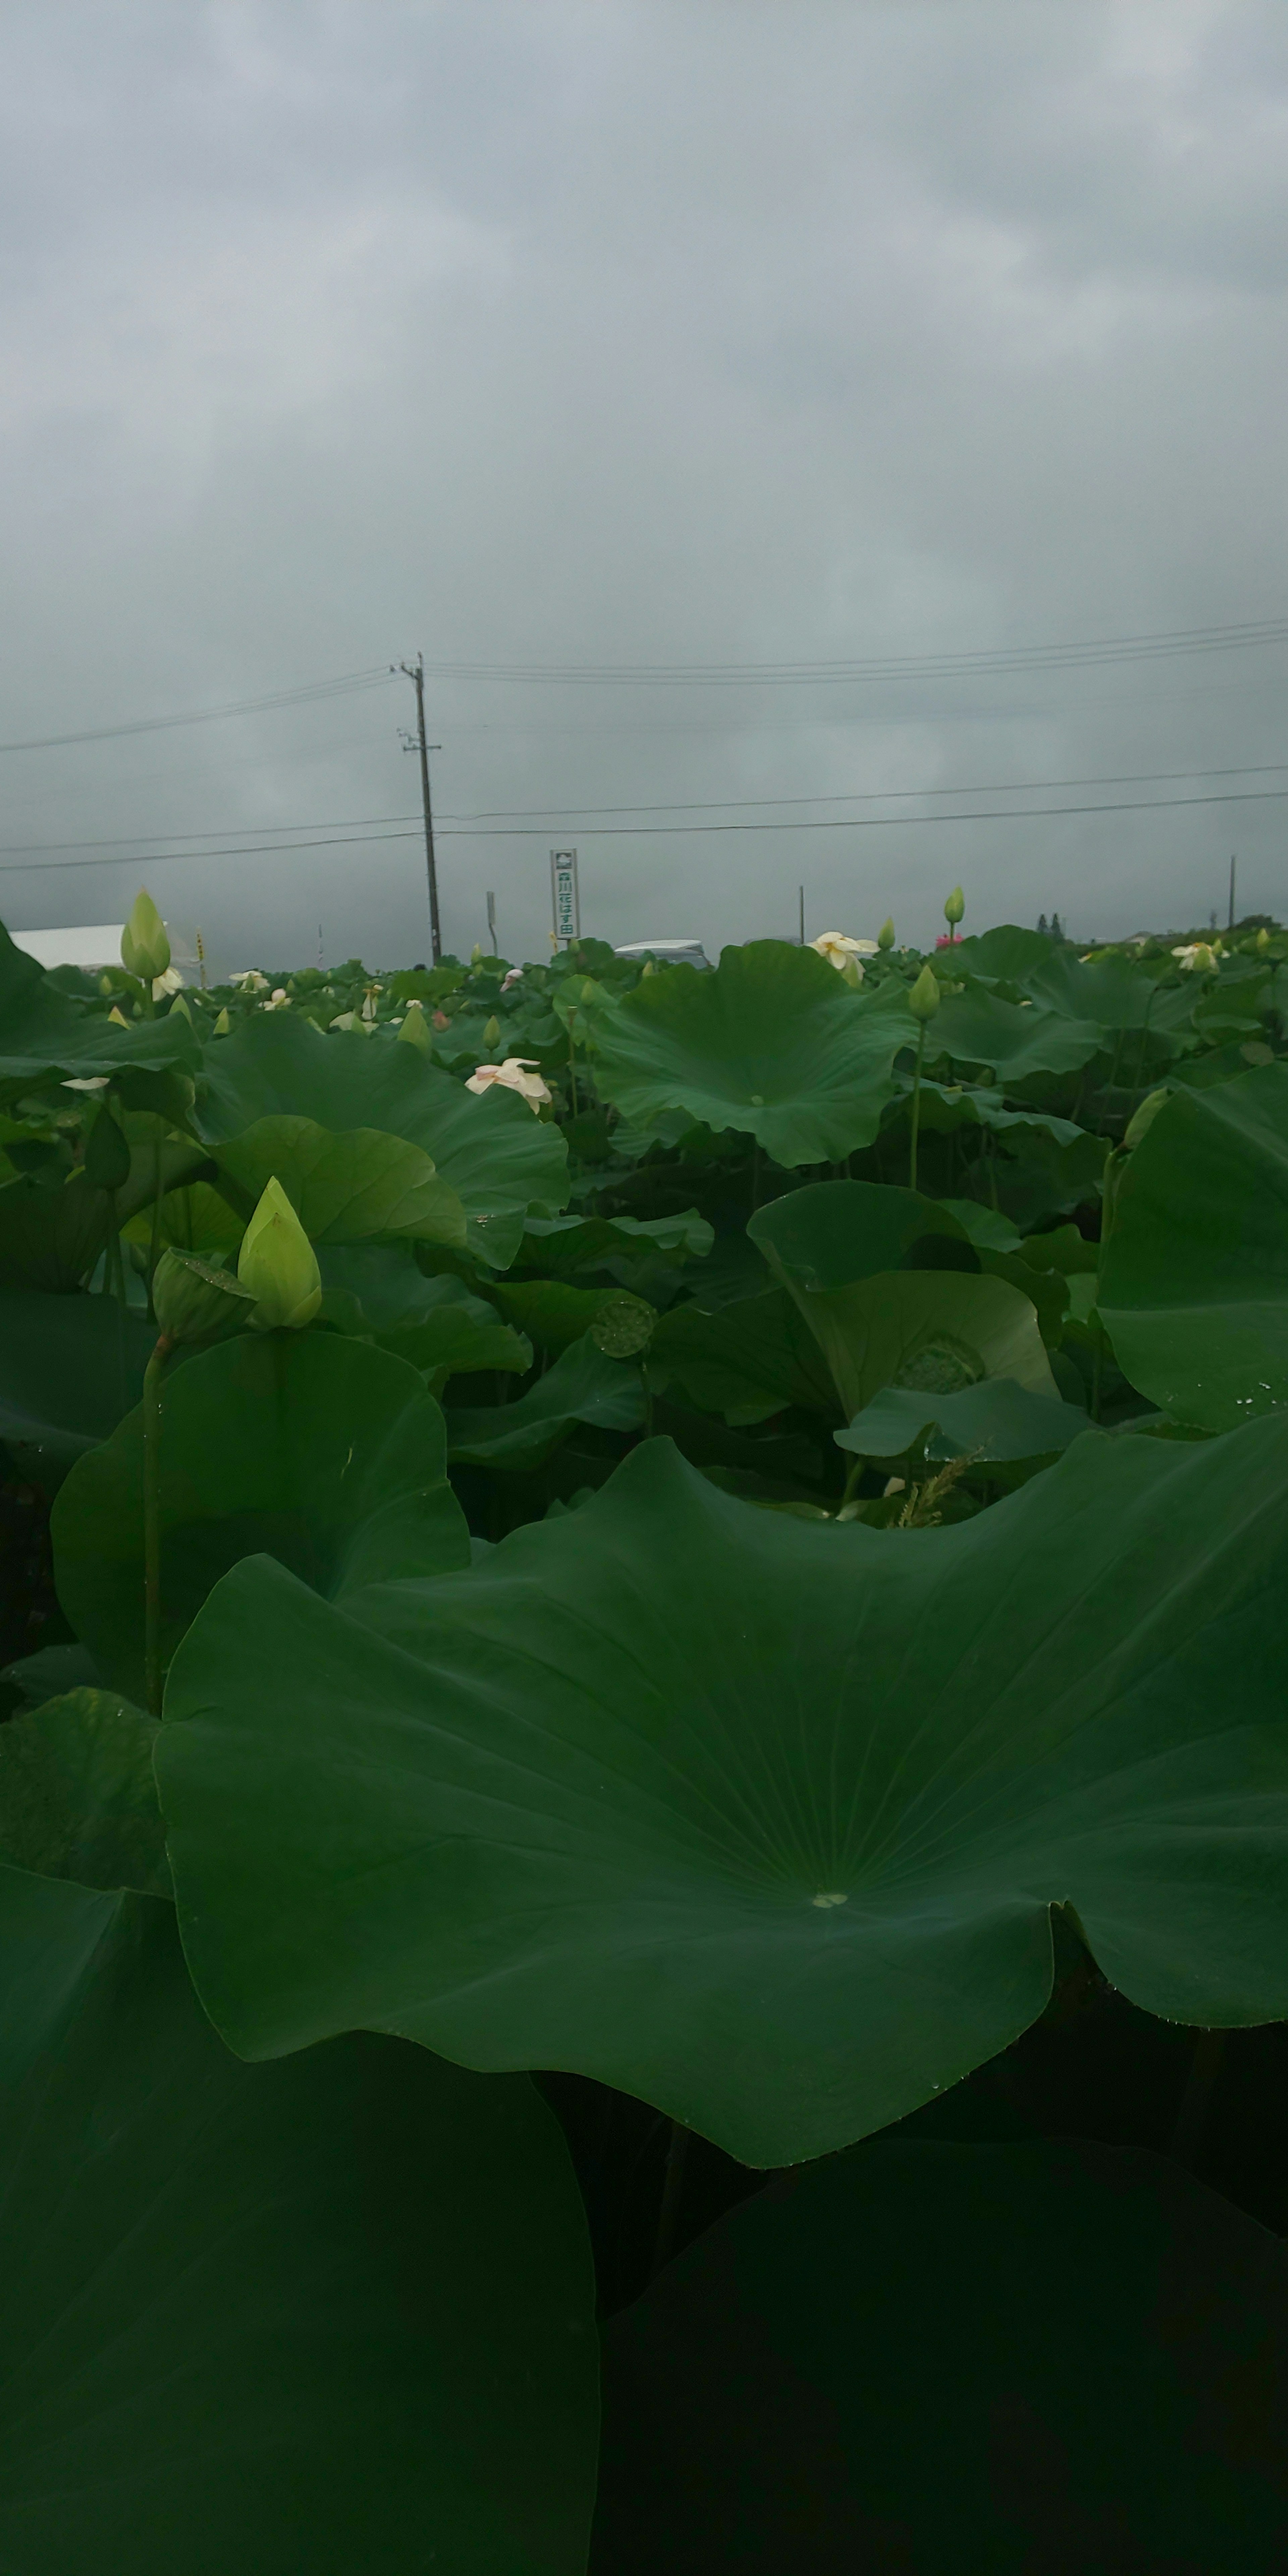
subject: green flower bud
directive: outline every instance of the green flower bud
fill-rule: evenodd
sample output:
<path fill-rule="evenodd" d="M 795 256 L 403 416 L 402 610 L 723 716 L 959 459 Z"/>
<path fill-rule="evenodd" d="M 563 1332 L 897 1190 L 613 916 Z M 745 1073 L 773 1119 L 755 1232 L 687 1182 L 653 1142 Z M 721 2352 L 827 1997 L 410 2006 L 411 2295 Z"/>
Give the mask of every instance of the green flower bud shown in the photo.
<path fill-rule="evenodd" d="M 909 994 L 909 1006 L 913 1013 L 923 1024 L 929 1021 L 939 1008 L 941 996 L 938 982 L 929 964 L 923 966 Z"/>
<path fill-rule="evenodd" d="M 636 1358 L 644 1353 L 652 1339 L 657 1320 L 656 1310 L 645 1301 L 627 1292 L 609 1297 L 599 1309 L 590 1327 L 590 1338 L 595 1347 L 608 1356 L 618 1359 Z"/>
<path fill-rule="evenodd" d="M 495 1046 L 499 1039 L 501 1033 L 499 1019 L 494 1014 L 489 1017 L 483 1032 L 483 1043 L 489 1047 Z"/>
<path fill-rule="evenodd" d="M 432 1042 L 423 1007 L 418 1001 L 412 1000 L 409 1004 L 397 1034 L 400 1041 L 408 1042 L 424 1052 L 430 1052 Z"/>
<path fill-rule="evenodd" d="M 318 1312 L 322 1297 L 320 1273 L 313 1248 L 281 1184 L 275 1176 L 269 1179 L 244 1235 L 238 1258 L 238 1279 L 257 1301 L 250 1320 L 257 1330 L 304 1328 Z"/>
<path fill-rule="evenodd" d="M 1264 925 L 1257 930 L 1255 943 L 1257 954 L 1264 956 L 1268 950 L 1270 942 L 1270 933 Z"/>
<path fill-rule="evenodd" d="M 882 951 L 889 951 L 895 944 L 896 933 L 892 917 L 887 917 L 878 934 L 878 949 Z"/>
<path fill-rule="evenodd" d="M 171 949 L 165 926 L 153 901 L 144 890 L 136 898 L 122 933 L 121 944 L 122 961 L 127 971 L 147 984 L 165 974 L 171 963 Z"/>
<path fill-rule="evenodd" d="M 179 1014 L 185 1017 L 192 1026 L 192 1013 L 188 1003 L 182 994 L 176 994 L 171 1003 L 170 1015 Z"/>
<path fill-rule="evenodd" d="M 86 1179 L 94 1187 L 110 1192 L 120 1189 L 129 1177 L 131 1166 L 130 1148 L 123 1132 L 109 1108 L 103 1104 L 86 1141 L 84 1165 Z"/>
<path fill-rule="evenodd" d="M 153 1277 L 153 1303 L 159 1330 L 173 1343 L 187 1343 L 211 1339 L 253 1320 L 254 1292 L 224 1269 L 213 1267 L 200 1257 L 171 1247 L 164 1250 Z"/>
<path fill-rule="evenodd" d="M 221 1008 L 214 1024 L 212 1035 L 225 1035 L 229 1033 L 231 1025 L 228 1009 L 225 1005 Z"/>
<path fill-rule="evenodd" d="M 476 968 L 483 962 L 484 952 L 480 943 L 475 943 L 471 951 L 470 963 L 472 968 Z"/>
<path fill-rule="evenodd" d="M 951 892 L 944 905 L 944 917 L 952 928 L 961 922 L 964 915 L 964 893 L 959 885 Z"/>
<path fill-rule="evenodd" d="M 1129 1149 L 1134 1149 L 1143 1139 L 1170 1095 L 1167 1087 L 1160 1087 L 1149 1094 L 1135 1111 L 1125 1130 L 1124 1145 Z"/>

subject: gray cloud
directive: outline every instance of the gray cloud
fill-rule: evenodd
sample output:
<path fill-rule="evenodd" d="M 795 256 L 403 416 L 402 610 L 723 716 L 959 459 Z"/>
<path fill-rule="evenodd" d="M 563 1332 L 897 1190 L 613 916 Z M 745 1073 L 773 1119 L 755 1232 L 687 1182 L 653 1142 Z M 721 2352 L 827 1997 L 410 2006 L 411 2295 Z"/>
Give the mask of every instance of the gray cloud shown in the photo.
<path fill-rule="evenodd" d="M 219 703 L 392 660 L 665 665 L 912 655 L 1202 628 L 1283 613 L 1288 25 L 1277 7 L 1202 0 L 800 7 L 509 0 L 96 8 L 69 0 L 56 11 L 12 4 L 0 28 L 4 490 L 0 737 L 10 740 Z M 653 837 L 595 829 L 596 808 L 1229 768 L 1279 759 L 1288 647 L 1128 664 L 848 685 L 610 688 L 441 681 L 430 692 L 443 816 L 551 806 L 528 837 L 443 838 L 445 933 L 467 950 L 493 887 L 509 954 L 544 945 L 550 841 L 578 842 L 587 926 L 616 938 L 789 929 L 804 878 L 810 926 L 930 934 L 944 889 L 962 879 L 974 922 L 1059 908 L 1084 933 L 1205 916 L 1236 847 L 1248 903 L 1288 910 L 1284 801 L 945 825 L 911 801 L 892 828 Z M 424 955 L 423 878 L 414 837 L 304 854 L 141 864 L 166 834 L 253 842 L 266 826 L 414 813 L 416 777 L 397 740 L 411 697 L 405 683 L 363 697 L 0 762 L 7 848 L 140 838 L 123 864 L 0 876 L 0 911 L 18 925 L 118 917 L 144 875 L 173 919 L 199 920 L 224 964 L 328 954 Z M 1067 802 L 1288 787 L 1288 773 L 1067 795 Z"/>

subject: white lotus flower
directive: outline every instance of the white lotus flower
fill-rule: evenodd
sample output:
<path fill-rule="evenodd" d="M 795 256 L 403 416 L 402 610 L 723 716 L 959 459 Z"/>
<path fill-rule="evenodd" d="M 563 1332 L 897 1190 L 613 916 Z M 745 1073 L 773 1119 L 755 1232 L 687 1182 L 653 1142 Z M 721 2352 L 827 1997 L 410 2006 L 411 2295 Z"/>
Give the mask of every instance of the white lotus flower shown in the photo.
<path fill-rule="evenodd" d="M 521 964 L 510 968 L 502 980 L 501 989 L 502 993 L 511 989 L 523 976 L 524 970 Z"/>
<path fill-rule="evenodd" d="M 263 1003 L 260 1007 L 265 1010 L 272 1010 L 290 1007 L 290 996 L 286 988 L 280 987 L 273 990 L 268 1001 Z"/>
<path fill-rule="evenodd" d="M 856 940 L 836 931 L 827 931 L 810 943 L 814 950 L 855 983 L 862 980 L 864 971 L 861 961 L 863 957 L 878 953 L 878 942 L 873 940 Z"/>
<path fill-rule="evenodd" d="M 151 989 L 153 1002 L 183 990 L 185 982 L 183 974 L 174 966 L 170 966 L 160 975 L 153 979 Z"/>
<path fill-rule="evenodd" d="M 498 1084 L 516 1092 L 526 1099 L 536 1115 L 542 1105 L 550 1102 L 552 1095 L 541 1077 L 534 1060 L 511 1058 L 500 1064 L 480 1064 L 465 1085 L 466 1089 L 481 1096 L 491 1087 Z"/>
<path fill-rule="evenodd" d="M 233 974 L 229 978 L 230 983 L 252 993 L 269 990 L 267 978 L 257 970 L 244 970 Z"/>
<path fill-rule="evenodd" d="M 1213 945 L 1208 942 L 1196 942 L 1191 944 L 1173 948 L 1171 954 L 1177 959 L 1182 971 L 1216 971 L 1217 960 Z"/>

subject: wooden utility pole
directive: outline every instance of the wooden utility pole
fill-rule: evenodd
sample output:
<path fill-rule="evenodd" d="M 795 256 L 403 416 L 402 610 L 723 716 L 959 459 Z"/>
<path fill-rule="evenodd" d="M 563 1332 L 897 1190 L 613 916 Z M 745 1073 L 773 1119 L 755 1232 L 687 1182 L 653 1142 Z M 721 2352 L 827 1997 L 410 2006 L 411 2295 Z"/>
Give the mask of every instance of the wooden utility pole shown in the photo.
<path fill-rule="evenodd" d="M 1232 853 L 1230 861 L 1228 927 L 1232 932 L 1235 922 L 1236 870 L 1236 855 Z"/>
<path fill-rule="evenodd" d="M 400 668 L 412 680 L 416 695 L 417 717 L 416 747 L 419 753 L 423 808 L 431 935 L 431 954 L 435 966 L 441 961 L 442 948 L 428 756 L 430 747 L 426 737 L 423 654 L 418 654 L 417 665 L 400 664 Z"/>

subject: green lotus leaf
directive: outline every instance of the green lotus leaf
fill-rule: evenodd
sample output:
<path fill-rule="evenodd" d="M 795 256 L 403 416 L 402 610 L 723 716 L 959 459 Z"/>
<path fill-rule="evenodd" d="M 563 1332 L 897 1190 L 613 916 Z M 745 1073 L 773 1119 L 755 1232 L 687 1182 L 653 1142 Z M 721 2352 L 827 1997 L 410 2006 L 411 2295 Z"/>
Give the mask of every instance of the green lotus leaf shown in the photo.
<path fill-rule="evenodd" d="M 781 2575 L 791 2567 L 949 2571 L 1201 2570 L 1263 2576 L 1283 2555 L 1288 2414 L 1288 2260 L 1278 2239 L 1181 2170 L 1148 2152 L 1064 2141 L 979 2146 L 899 2139 L 875 2142 L 745 2202 L 718 2222 L 605 2330 L 605 2427 L 591 2569 L 595 2576 Z"/>
<path fill-rule="evenodd" d="M 722 1495 L 662 1440 L 635 1449 L 600 1494 L 573 1515 L 519 1529 L 463 1576 L 374 1588 L 340 1612 L 267 1560 L 240 1565 L 217 1589 L 173 1664 L 156 1763 L 188 1959 L 214 2023 L 248 2057 L 293 2050 L 342 2028 L 388 2026 L 476 2067 L 571 2067 L 652 2102 L 749 2163 L 773 2165 L 826 2153 L 900 2117 L 1005 2047 L 1043 2011 L 1052 1989 L 1051 1905 L 1071 1905 L 1106 1978 L 1149 2012 L 1197 2024 L 1257 2023 L 1288 2012 L 1288 1735 L 1281 1682 L 1287 1633 L 1288 1424 L 1272 1420 L 1197 1446 L 1088 1434 L 1024 1491 L 956 1526 L 908 1534 L 787 1519 Z"/>
<path fill-rule="evenodd" d="M 246 1216 L 252 1212 L 270 1178 L 276 1176 L 312 1241 L 340 1245 L 361 1243 L 374 1237 L 395 1236 L 465 1249 L 465 1212 L 460 1200 L 421 1147 L 404 1138 L 365 1128 L 333 1133 L 304 1117 L 268 1116 L 214 1149 L 216 1162 L 241 1198 Z"/>
<path fill-rule="evenodd" d="M 254 1015 L 207 1056 L 203 1094 L 193 1114 L 197 1132 L 212 1145 L 227 1143 L 263 1117 L 302 1116 L 337 1134 L 362 1126 L 407 1139 L 422 1148 L 465 1207 L 470 1253 L 494 1269 L 506 1268 L 519 1248 L 526 1214 L 554 1215 L 568 1196 L 566 1145 L 557 1127 L 544 1123 L 513 1093 L 493 1085 L 483 1097 L 471 1093 L 413 1047 L 338 1031 L 326 1037 L 285 1011 Z"/>
<path fill-rule="evenodd" d="M 776 1230 L 753 1219 L 758 1243 L 788 1287 L 828 1363 L 843 1411 L 850 1420 L 885 1386 L 907 1386 L 935 1396 L 951 1393 L 990 1377 L 1009 1377 L 1039 1396 L 1057 1398 L 1032 1297 L 1006 1279 L 954 1270 L 900 1269 L 855 1276 L 853 1285 L 838 1284 L 848 1264 L 866 1258 L 861 1231 L 849 1241 L 850 1206 L 837 1195 L 829 1205 L 801 1211 L 793 1232 L 787 1219 Z M 945 1227 L 941 1237 L 921 1236 L 908 1250 L 945 1240 L 976 1265 L 981 1257 Z M 863 1190 L 862 1184 L 824 1184 L 797 1197 L 821 1202 L 830 1191 Z M 915 1195 L 871 1188 L 871 1200 Z M 990 1254 L 983 1257 L 998 1264 L 1010 1257 Z M 809 1285 L 811 1279 L 828 1280 L 827 1287 Z M 909 1228 L 919 1220 L 910 1214 L 904 1220 Z"/>
<path fill-rule="evenodd" d="M 163 1380 L 160 1491 L 163 1661 L 167 1661 L 214 1583 L 242 1556 L 265 1550 L 335 1599 L 370 1580 L 457 1567 L 469 1561 L 466 1525 L 446 1480 L 443 1417 L 414 1368 L 391 1354 L 331 1333 L 246 1336 L 195 1354 Z M 59 1494 L 51 1523 L 58 1595 L 66 1616 L 113 1686 L 144 1698 L 143 1416 L 141 1407 L 73 1468 Z"/>
<path fill-rule="evenodd" d="M 1152 1022 L 1158 976 L 1126 956 L 1111 956 L 1087 962 L 1052 944 L 1047 935 L 1007 925 L 960 943 L 953 962 L 971 981 L 1005 982 L 1022 994 L 1072 1020 L 1093 1023 L 1111 1030 L 1137 1030 Z"/>
<path fill-rule="evenodd" d="M 916 1044 L 917 1030 L 901 987 L 892 981 L 876 995 L 853 991 L 815 951 L 768 939 L 725 951 L 714 974 L 676 966 L 642 982 L 595 1022 L 597 1088 L 633 1123 L 642 1124 L 675 1107 L 717 1131 L 732 1129 L 751 1134 L 780 1164 L 790 1167 L 842 1157 L 873 1142 L 891 1087 L 891 1068 L 901 1048 Z"/>
<path fill-rule="evenodd" d="M 82 1295 L 51 1296 L 32 1291 L 0 1290 L 0 1437 L 17 1465 L 46 1491 L 53 1491 L 75 1459 L 104 1439 L 141 1398 L 144 1371 L 156 1338 L 143 1316 L 123 1311 L 114 1297 Z"/>
<path fill-rule="evenodd" d="M 70 1885 L 0 1869 L 0 1937 L 5 1999 L 0 2031 L 0 2152 L 4 2293 L 0 2309 L 0 2560 L 50 2576 L 129 2568 L 135 2576 L 223 2576 L 242 2566 L 260 2576 L 396 2576 L 431 2563 L 469 2575 L 581 2576 L 594 2486 L 597 2401 L 592 2279 L 579 2198 L 557 2124 L 526 2081 L 471 2077 L 396 2039 L 355 2036 L 271 2068 L 248 2068 L 223 2049 L 192 1995 L 168 1904 Z"/>
<path fill-rule="evenodd" d="M 619 1292 L 613 1286 L 581 1287 L 563 1279 L 498 1282 L 491 1292 L 498 1307 L 541 1352 L 557 1354 L 584 1337 L 602 1306 Z"/>
<path fill-rule="evenodd" d="M 965 1243 L 968 1231 L 956 1213 L 912 1190 L 864 1182 L 833 1181 L 790 1191 L 754 1213 L 746 1231 L 779 1279 L 797 1289 L 813 1292 L 839 1289 L 876 1273 L 899 1269 L 928 1237 Z"/>
<path fill-rule="evenodd" d="M 1088 1416 L 1076 1406 L 1033 1392 L 1007 1377 L 994 1377 L 960 1391 L 931 1398 L 907 1388 L 887 1385 L 835 1439 L 837 1446 L 867 1459 L 894 1460 L 914 1450 L 935 1464 L 965 1457 L 982 1464 L 1033 1461 L 1058 1456 L 1088 1427 Z"/>
<path fill-rule="evenodd" d="M 1127 1162 L 1102 1260 L 1097 1303 L 1120 1365 L 1133 1384 L 1154 1402 L 1184 1420 L 1216 1431 L 1288 1403 L 1288 1066 L 1273 1063 L 1206 1092 L 1175 1091 Z"/>
<path fill-rule="evenodd" d="M 638 1369 L 599 1352 L 588 1335 L 566 1349 L 530 1388 L 508 1403 L 492 1407 L 447 1408 L 448 1453 L 453 1463 L 483 1465 L 514 1471 L 532 1469 L 551 1453 L 579 1422 L 621 1432 L 638 1428 L 643 1419 L 644 1397 Z"/>
<path fill-rule="evenodd" d="M 1016 1082 L 1038 1073 L 1062 1073 L 1083 1067 L 1103 1044 L 1103 1030 L 1090 1020 L 1071 1020 L 1060 1011 L 1031 1004 L 1007 1002 L 984 987 L 970 985 L 944 999 L 932 1026 L 927 1052 L 933 1060 L 946 1055 L 955 1062 L 990 1067 L 1007 1081 Z"/>
<path fill-rule="evenodd" d="M 16 1715 L 0 1729 L 0 1862 L 97 1888 L 130 1888 L 145 1894 L 169 1897 L 171 1882 L 152 1767 L 157 1722 L 116 1694 L 83 1687 Z"/>
<path fill-rule="evenodd" d="M 837 1402 L 831 1376 L 813 1335 L 786 1289 L 776 1288 L 724 1305 L 710 1315 L 693 1301 L 670 1309 L 658 1322 L 650 1357 L 650 1375 L 705 1411 L 720 1413 L 732 1424 L 758 1422 L 792 1404 L 836 1418 Z"/>
<path fill-rule="evenodd" d="M 243 1221 L 220 1191 L 207 1182 L 181 1182 L 167 1189 L 160 1202 L 157 1239 L 161 1247 L 194 1252 L 203 1258 L 222 1261 L 235 1268 L 235 1256 L 245 1229 Z M 149 1248 L 152 1235 L 152 1210 L 150 1206 L 131 1218 L 122 1230 L 131 1241 Z"/>
<path fill-rule="evenodd" d="M 31 1290 L 59 1296 L 76 1290 L 90 1277 L 106 1244 L 111 1221 L 111 1202 L 106 1192 L 93 1188 L 79 1172 L 65 1179 L 61 1173 L 22 1174 L 0 1188 L 0 1290 Z"/>
<path fill-rule="evenodd" d="M 560 1273 L 659 1256 L 674 1265 L 705 1258 L 713 1248 L 714 1228 L 694 1208 L 651 1220 L 567 1216 L 528 1222 L 519 1256 L 526 1265 Z"/>
<path fill-rule="evenodd" d="M 0 1099 L 9 1099 L 59 1078 L 92 1079 L 112 1076 L 127 1068 L 196 1070 L 201 1050 L 191 1023 L 181 1014 L 168 1014 L 124 1028 L 109 1020 L 107 1006 L 89 1013 L 63 992 L 31 956 L 17 948 L 0 925 Z"/>

